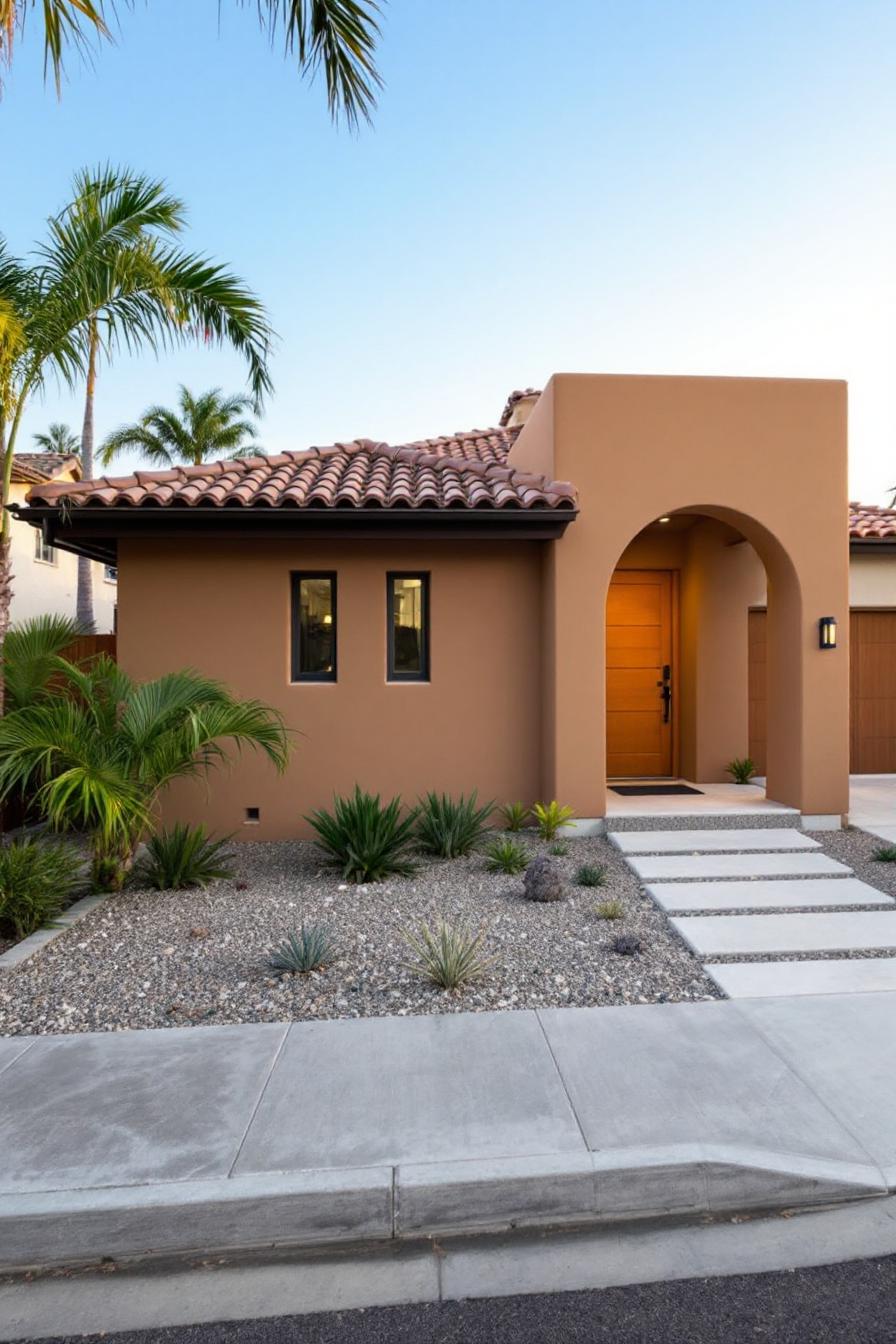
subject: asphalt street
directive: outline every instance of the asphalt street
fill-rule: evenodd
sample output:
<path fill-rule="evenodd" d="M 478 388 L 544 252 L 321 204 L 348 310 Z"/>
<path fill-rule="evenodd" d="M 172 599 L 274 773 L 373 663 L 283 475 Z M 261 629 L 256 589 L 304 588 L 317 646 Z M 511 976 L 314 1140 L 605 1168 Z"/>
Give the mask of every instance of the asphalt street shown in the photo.
<path fill-rule="evenodd" d="M 574 1293 L 506 1298 L 348 1312 L 91 1336 L 104 1344 L 604 1344 L 736 1344 L 768 1340 L 778 1344 L 865 1344 L 896 1340 L 896 1256 L 786 1272 L 662 1283 Z M 64 1336 L 52 1344 L 83 1344 L 85 1336 Z"/>

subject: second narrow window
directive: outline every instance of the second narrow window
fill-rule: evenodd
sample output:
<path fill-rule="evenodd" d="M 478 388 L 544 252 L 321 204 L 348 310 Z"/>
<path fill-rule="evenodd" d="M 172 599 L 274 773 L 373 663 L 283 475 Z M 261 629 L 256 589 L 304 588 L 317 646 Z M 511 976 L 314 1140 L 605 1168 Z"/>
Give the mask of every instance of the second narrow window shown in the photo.
<path fill-rule="evenodd" d="M 388 679 L 392 681 L 429 681 L 429 576 L 425 574 L 405 574 L 389 573 L 387 578 L 388 660 Z"/>

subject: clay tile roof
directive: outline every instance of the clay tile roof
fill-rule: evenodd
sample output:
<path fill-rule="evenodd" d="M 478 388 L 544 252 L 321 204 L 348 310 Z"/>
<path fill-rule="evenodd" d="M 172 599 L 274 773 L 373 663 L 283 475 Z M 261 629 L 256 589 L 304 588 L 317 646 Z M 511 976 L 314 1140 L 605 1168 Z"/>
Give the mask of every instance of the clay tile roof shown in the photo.
<path fill-rule="evenodd" d="M 541 395 L 541 389 L 530 388 L 516 390 L 510 393 L 508 397 L 500 417 L 499 423 L 502 427 L 506 426 L 512 414 L 515 405 L 521 400 L 527 397 Z"/>
<path fill-rule="evenodd" d="M 414 509 L 576 509 L 576 491 L 570 483 L 551 481 L 541 476 L 515 471 L 506 461 L 519 430 L 499 428 L 473 431 L 396 446 L 365 439 L 267 457 L 251 457 L 154 472 L 141 470 L 127 477 L 105 477 L 83 482 L 36 484 L 28 494 L 29 503 L 52 505 L 64 498 L 71 507 L 152 508 L 191 508 Z"/>
<path fill-rule="evenodd" d="M 849 506 L 849 535 L 851 540 L 888 541 L 896 539 L 896 509 L 873 505 L 864 505 L 852 501 Z"/>
<path fill-rule="evenodd" d="M 80 478 L 80 459 L 76 456 L 50 452 L 30 453 L 13 454 L 12 481 L 17 483 L 37 484 L 51 481 L 54 477 L 66 470 L 70 470 Z"/>

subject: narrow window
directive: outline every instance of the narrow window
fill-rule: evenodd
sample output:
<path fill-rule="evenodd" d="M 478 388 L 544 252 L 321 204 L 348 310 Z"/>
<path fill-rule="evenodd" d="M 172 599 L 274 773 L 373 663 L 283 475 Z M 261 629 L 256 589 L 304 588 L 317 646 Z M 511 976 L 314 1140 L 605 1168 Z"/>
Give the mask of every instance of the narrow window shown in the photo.
<path fill-rule="evenodd" d="M 57 562 L 57 552 L 54 547 L 46 543 L 42 534 L 40 531 L 35 531 L 35 559 L 40 562 L 55 565 Z"/>
<path fill-rule="evenodd" d="M 331 573 L 308 573 L 292 575 L 292 680 L 327 682 L 337 680 L 336 645 L 336 575 Z"/>
<path fill-rule="evenodd" d="M 430 676 L 429 659 L 429 576 L 425 574 L 403 574 L 389 573 L 387 577 L 388 662 L 388 680 L 393 681 L 428 681 Z"/>

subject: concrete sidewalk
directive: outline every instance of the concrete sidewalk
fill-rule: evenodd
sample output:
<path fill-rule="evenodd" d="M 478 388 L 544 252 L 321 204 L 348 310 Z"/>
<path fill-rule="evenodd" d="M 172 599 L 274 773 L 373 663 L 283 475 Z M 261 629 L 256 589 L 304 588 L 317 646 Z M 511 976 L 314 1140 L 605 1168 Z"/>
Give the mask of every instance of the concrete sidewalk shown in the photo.
<path fill-rule="evenodd" d="M 625 1008 L 570 1009 L 5 1039 L 0 1041 L 0 1266 L 6 1269 L 277 1246 L 328 1247 L 534 1227 L 797 1207 L 882 1195 L 896 1184 L 896 994 L 872 994 Z"/>

